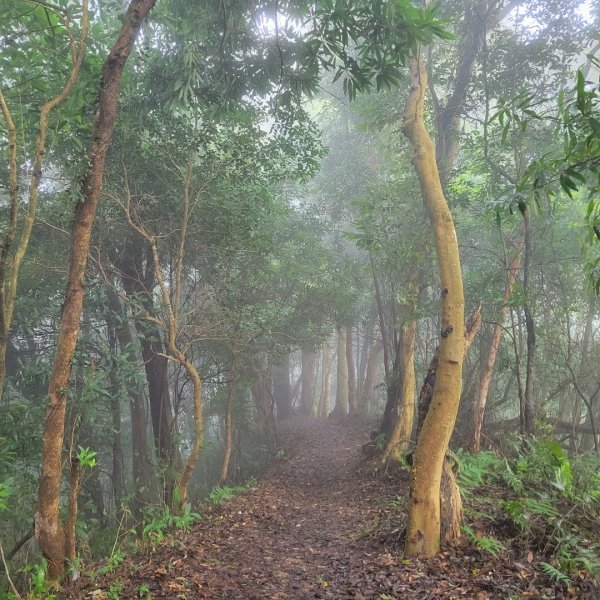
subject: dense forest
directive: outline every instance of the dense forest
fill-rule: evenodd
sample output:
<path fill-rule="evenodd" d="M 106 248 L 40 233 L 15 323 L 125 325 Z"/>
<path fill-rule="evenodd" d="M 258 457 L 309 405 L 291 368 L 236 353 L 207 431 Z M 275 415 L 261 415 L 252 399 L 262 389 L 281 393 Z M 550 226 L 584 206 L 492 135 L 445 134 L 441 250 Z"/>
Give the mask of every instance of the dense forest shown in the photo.
<path fill-rule="evenodd" d="M 387 0 L 0 0 L 0 598 L 49 598 L 554 598 L 600 598 L 600 372 L 593 358 L 600 348 L 600 4 L 590 0 L 441 0 L 436 3 Z"/>

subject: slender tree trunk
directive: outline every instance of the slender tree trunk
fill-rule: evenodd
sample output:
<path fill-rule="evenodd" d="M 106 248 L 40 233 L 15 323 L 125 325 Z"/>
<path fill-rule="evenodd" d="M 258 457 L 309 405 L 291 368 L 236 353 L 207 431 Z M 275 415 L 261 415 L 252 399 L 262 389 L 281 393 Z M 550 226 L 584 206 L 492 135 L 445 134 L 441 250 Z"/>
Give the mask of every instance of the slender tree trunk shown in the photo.
<path fill-rule="evenodd" d="M 383 350 L 383 346 L 381 342 L 377 340 L 372 340 L 372 343 L 368 351 L 368 355 L 364 382 L 361 386 L 361 393 L 359 403 L 359 410 L 361 414 L 366 415 L 369 413 L 372 404 L 376 382 L 377 375 L 381 366 L 381 359 Z"/>
<path fill-rule="evenodd" d="M 348 378 L 348 403 L 349 413 L 352 417 L 358 414 L 357 382 L 355 364 L 354 359 L 352 327 L 348 327 L 346 330 L 346 355 Z"/>
<path fill-rule="evenodd" d="M 274 403 L 271 391 L 272 381 L 272 377 L 271 370 L 266 367 L 262 368 L 253 364 L 253 369 L 254 377 L 251 384 L 251 391 L 255 401 L 256 408 L 259 426 L 265 439 L 270 452 L 274 453 L 278 443 L 277 426 L 274 414 Z"/>
<path fill-rule="evenodd" d="M 336 394 L 335 405 L 331 415 L 338 418 L 345 417 L 348 413 L 348 365 L 346 357 L 346 328 L 339 326 L 337 337 L 337 363 Z"/>
<path fill-rule="evenodd" d="M 509 309 L 508 302 L 518 275 L 523 247 L 521 242 L 508 269 L 507 282 L 502 295 L 502 304 L 498 312 L 498 319 L 494 326 L 491 343 L 481 377 L 474 409 L 472 428 L 467 446 L 471 452 L 479 452 L 480 448 L 481 432 L 489 388 L 491 382 L 502 335 L 504 322 Z"/>
<path fill-rule="evenodd" d="M 400 400 L 399 404 L 400 412 L 393 431 L 387 444 L 381 462 L 385 463 L 391 458 L 398 460 L 407 452 L 410 446 L 414 421 L 415 401 L 415 387 L 416 381 L 414 359 L 414 346 L 416 331 L 416 320 L 404 324 L 402 328 L 399 347 L 398 374 L 398 388 L 400 392 Z"/>
<path fill-rule="evenodd" d="M 223 461 L 220 474 L 219 482 L 221 486 L 226 482 L 228 475 L 233 445 L 233 408 L 237 387 L 237 371 L 236 367 L 237 361 L 237 357 L 233 353 L 231 369 L 229 374 L 230 380 L 228 384 L 225 420 L 225 449 Z"/>
<path fill-rule="evenodd" d="M 139 518 L 141 508 L 149 503 L 150 497 L 152 477 L 152 470 L 148 455 L 147 429 L 145 399 L 138 389 L 137 382 L 133 381 L 116 381 L 117 386 L 127 386 L 125 391 L 129 399 L 132 441 L 132 468 L 134 500 L 133 505 L 134 512 Z M 118 323 L 114 324 L 115 335 L 119 346 L 120 352 L 127 355 L 133 362 L 135 349 L 126 314 L 122 310 L 115 292 L 110 291 L 109 296 L 110 310 L 120 317 Z"/>
<path fill-rule="evenodd" d="M 80 482 L 81 466 L 77 458 L 74 455 L 71 459 L 70 480 L 68 504 L 67 511 L 67 517 L 65 527 L 65 559 L 72 562 L 76 557 L 76 524 L 78 513 L 78 499 Z"/>
<path fill-rule="evenodd" d="M 431 406 L 418 439 L 411 472 L 411 490 L 405 552 L 407 556 L 434 555 L 440 548 L 440 486 L 445 455 L 455 422 L 460 399 L 464 345 L 464 295 L 459 252 L 453 220 L 442 190 L 442 186 L 436 162 L 434 145 L 424 125 L 424 103 L 427 86 L 427 74 L 419 59 L 412 61 L 410 66 L 411 86 L 404 117 L 403 131 L 414 147 L 413 161 L 419 178 L 423 199 L 433 224 L 441 282 L 441 335 L 439 361 Z"/>
<path fill-rule="evenodd" d="M 168 363 L 161 337 L 161 333 L 154 322 L 139 320 L 135 324 L 139 334 L 142 356 L 148 387 L 148 393 L 153 434 L 157 456 L 165 470 L 165 478 L 163 488 L 164 502 L 171 506 L 175 480 L 175 473 L 181 468 L 182 460 L 175 439 L 176 427 L 171 400 L 168 379 Z M 144 246 L 141 238 L 133 238 L 126 243 L 123 255 L 116 263 L 121 273 L 123 287 L 129 300 L 133 303 L 141 306 L 152 318 L 156 317 L 152 291 L 156 284 L 154 261 L 151 249 L 146 248 L 145 269 L 144 268 Z"/>
<path fill-rule="evenodd" d="M 328 341 L 323 342 L 323 349 L 321 388 L 319 404 L 318 416 L 324 418 L 328 416 L 329 408 L 330 404 L 331 390 L 332 364 L 332 356 Z"/>
<path fill-rule="evenodd" d="M 60 517 L 60 488 L 62 468 L 62 453 L 67 397 L 71 363 L 75 350 L 83 304 L 85 276 L 93 222 L 101 191 L 105 161 L 116 117 L 121 76 L 127 59 L 132 49 L 143 20 L 155 4 L 155 0 L 132 0 L 123 18 L 123 25 L 117 41 L 111 49 L 103 67 L 98 110 L 94 121 L 88 153 L 88 167 L 81 186 L 82 200 L 77 204 L 71 234 L 70 260 L 67 287 L 48 392 L 48 406 L 46 412 L 42 453 L 42 462 L 35 517 L 36 538 L 42 552 L 48 563 L 48 574 L 51 579 L 60 578 L 64 575 L 66 554 L 64 529 Z"/>
<path fill-rule="evenodd" d="M 117 520 L 120 522 L 123 515 L 123 501 L 125 494 L 125 482 L 124 463 L 121 436 L 121 419 L 120 400 L 117 394 L 111 400 L 111 409 L 113 424 L 112 464 L 112 484 Z"/>
<path fill-rule="evenodd" d="M 529 211 L 527 209 L 523 215 L 524 223 L 524 234 L 525 240 L 524 261 L 523 282 L 525 323 L 527 335 L 527 351 L 526 374 L 524 397 L 524 426 L 526 435 L 533 435 L 535 427 L 535 402 L 533 384 L 534 386 L 534 367 L 536 343 L 536 337 L 534 319 L 531 306 L 531 287 L 530 283 L 532 254 L 532 235 L 530 223 Z"/>
<path fill-rule="evenodd" d="M 6 377 L 6 355 L 16 298 L 20 268 L 29 245 L 37 210 L 43 163 L 46 150 L 46 139 L 49 126 L 51 113 L 67 99 L 76 84 L 84 57 L 89 28 L 89 19 L 88 0 L 82 0 L 79 43 L 70 35 L 70 45 L 72 65 L 69 76 L 62 90 L 53 98 L 44 103 L 41 107 L 34 153 L 32 159 L 32 174 L 29 185 L 27 211 L 25 215 L 19 242 L 13 256 L 10 255 L 17 231 L 19 190 L 18 181 L 17 148 L 17 134 L 11 112 L 0 89 L 0 111 L 6 123 L 8 132 L 9 194 L 9 214 L 8 225 L 4 239 L 0 249 L 0 399 L 4 389 Z M 72 26 L 66 13 L 56 12 L 62 25 L 70 31 Z"/>
<path fill-rule="evenodd" d="M 316 382 L 317 354 L 311 350 L 302 350 L 301 383 L 301 398 L 300 403 L 302 415 L 303 414 L 308 416 L 312 414 L 315 401 L 315 386 Z"/>
<path fill-rule="evenodd" d="M 290 357 L 288 353 L 280 359 L 277 364 L 274 364 L 272 369 L 273 377 L 273 393 L 274 399 L 277 409 L 277 417 L 279 421 L 292 415 L 292 389 L 290 381 Z"/>

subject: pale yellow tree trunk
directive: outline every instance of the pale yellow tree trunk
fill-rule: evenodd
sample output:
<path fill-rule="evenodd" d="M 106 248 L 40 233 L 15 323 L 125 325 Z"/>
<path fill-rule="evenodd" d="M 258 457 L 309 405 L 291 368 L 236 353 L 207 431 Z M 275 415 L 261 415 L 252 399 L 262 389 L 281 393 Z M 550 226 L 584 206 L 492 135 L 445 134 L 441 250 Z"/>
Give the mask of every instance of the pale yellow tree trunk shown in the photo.
<path fill-rule="evenodd" d="M 426 70 L 419 59 L 414 59 L 410 66 L 411 87 L 404 115 L 403 132 L 412 143 L 414 150 L 413 162 L 419 178 L 423 199 L 433 225 L 441 283 L 440 346 L 436 381 L 431 404 L 418 439 L 411 472 L 411 488 L 405 552 L 407 556 L 432 555 L 440 549 L 440 484 L 446 451 L 454 427 L 460 399 L 464 345 L 464 296 L 459 251 L 453 219 L 442 190 L 442 186 L 436 163 L 434 144 L 425 127 L 424 120 L 424 105 L 427 82 Z"/>

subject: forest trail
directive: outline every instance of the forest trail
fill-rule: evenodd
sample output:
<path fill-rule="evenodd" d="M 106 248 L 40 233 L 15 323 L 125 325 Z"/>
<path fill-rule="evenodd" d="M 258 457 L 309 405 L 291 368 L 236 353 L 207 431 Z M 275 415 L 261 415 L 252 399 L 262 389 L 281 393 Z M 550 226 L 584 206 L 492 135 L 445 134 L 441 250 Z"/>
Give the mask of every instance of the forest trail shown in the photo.
<path fill-rule="evenodd" d="M 246 600 L 322 598 L 379 600 L 481 598 L 563 598 L 547 587 L 544 594 L 530 593 L 526 590 L 539 590 L 527 565 L 508 565 L 466 547 L 447 552 L 429 561 L 402 561 L 399 539 L 406 517 L 401 508 L 408 492 L 407 474 L 401 471 L 392 476 L 374 477 L 372 468 L 367 467 L 361 448 L 368 440 L 368 427 L 363 423 L 348 420 L 341 423 L 295 417 L 282 427 L 281 437 L 285 452 L 256 486 L 203 513 L 203 518 L 188 532 L 177 532 L 152 552 L 128 558 L 116 572 L 97 578 L 94 582 L 80 580 L 60 598 L 131 599 L 235 599 Z M 117 588 L 117 597 L 105 592 Z"/>

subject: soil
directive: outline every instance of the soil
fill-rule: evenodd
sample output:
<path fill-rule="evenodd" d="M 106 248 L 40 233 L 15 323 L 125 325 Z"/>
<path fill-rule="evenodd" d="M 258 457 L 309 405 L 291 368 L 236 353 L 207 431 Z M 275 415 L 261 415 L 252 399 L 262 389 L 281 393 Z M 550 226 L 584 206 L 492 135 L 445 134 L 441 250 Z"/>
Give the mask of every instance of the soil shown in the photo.
<path fill-rule="evenodd" d="M 404 560 L 401 554 L 409 476 L 401 468 L 389 474 L 375 473 L 373 464 L 368 463 L 361 448 L 369 441 L 369 425 L 352 419 L 341 422 L 294 417 L 281 427 L 285 448 L 261 482 L 221 505 L 201 510 L 203 517 L 189 532 L 178 531 L 158 545 L 127 558 L 114 572 L 93 578 L 83 577 L 62 592 L 59 598 L 126 599 L 276 599 L 441 599 L 600 598 L 600 591 L 585 576 L 568 586 L 555 583 L 540 572 L 526 549 L 521 557 L 510 551 L 496 557 L 481 552 L 466 543 L 428 560 Z"/>

